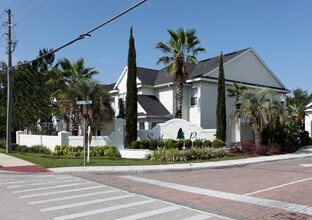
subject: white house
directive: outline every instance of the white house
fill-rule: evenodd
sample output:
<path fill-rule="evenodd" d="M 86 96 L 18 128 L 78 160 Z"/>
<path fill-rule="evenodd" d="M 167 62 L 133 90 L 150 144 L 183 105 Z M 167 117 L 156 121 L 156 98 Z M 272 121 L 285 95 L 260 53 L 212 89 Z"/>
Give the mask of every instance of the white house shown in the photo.
<path fill-rule="evenodd" d="M 183 110 L 183 119 L 195 124 L 205 129 L 216 129 L 216 123 L 217 86 L 219 70 L 219 57 L 218 56 L 200 61 L 198 65 L 188 64 L 189 76 L 184 87 Z M 138 104 L 138 117 L 139 129 L 150 129 L 160 122 L 164 122 L 174 117 L 176 107 L 175 97 L 176 87 L 172 75 L 168 75 L 165 68 L 160 70 L 156 70 L 138 67 L 137 72 Z M 276 95 L 285 105 L 286 95 L 289 91 L 285 86 L 262 60 L 252 48 L 248 48 L 223 55 L 226 89 L 230 87 L 236 82 L 249 88 L 267 88 L 276 92 Z M 118 99 L 125 100 L 127 90 L 126 86 L 127 76 L 127 67 L 125 67 L 113 89 L 110 92 L 114 98 L 114 105 L 116 116 L 118 113 Z M 233 133 L 231 116 L 234 109 L 234 98 L 226 98 L 227 114 L 227 136 L 230 137 Z M 251 138 L 249 136 L 244 139 Z"/>
<path fill-rule="evenodd" d="M 308 104 L 305 109 L 306 116 L 305 117 L 305 130 L 309 132 L 309 136 L 312 137 L 312 102 Z"/>

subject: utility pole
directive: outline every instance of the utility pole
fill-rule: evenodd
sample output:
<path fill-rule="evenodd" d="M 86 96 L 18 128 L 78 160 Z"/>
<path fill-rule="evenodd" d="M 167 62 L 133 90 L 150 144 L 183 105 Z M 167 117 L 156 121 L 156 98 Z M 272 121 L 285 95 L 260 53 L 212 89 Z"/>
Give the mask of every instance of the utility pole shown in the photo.
<path fill-rule="evenodd" d="M 7 10 L 8 16 L 8 30 L 7 37 L 8 35 L 7 46 L 8 61 L 7 78 L 7 114 L 6 133 L 6 153 L 10 153 L 12 152 L 11 135 L 11 129 L 12 109 L 12 76 L 11 72 L 12 64 L 12 50 L 11 45 L 12 47 L 11 34 L 11 27 L 12 29 L 11 22 L 11 10 L 9 9 Z"/>

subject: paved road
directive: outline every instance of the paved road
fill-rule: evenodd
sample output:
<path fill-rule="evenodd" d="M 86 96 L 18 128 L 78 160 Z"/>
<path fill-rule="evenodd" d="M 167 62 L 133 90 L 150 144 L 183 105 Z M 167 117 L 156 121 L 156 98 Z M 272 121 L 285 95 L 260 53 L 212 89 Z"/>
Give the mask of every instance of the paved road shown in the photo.
<path fill-rule="evenodd" d="M 305 220 L 312 219 L 312 158 L 307 158 L 303 159 L 298 159 L 239 167 L 219 169 L 209 169 L 188 171 L 170 172 L 162 172 L 130 174 L 117 174 L 91 173 L 85 174 L 81 173 L 73 174 L 93 181 L 111 186 L 127 191 L 136 193 L 205 211 L 236 219 L 288 219 Z"/>
<path fill-rule="evenodd" d="M 118 219 L 122 220 L 141 219 L 181 219 L 190 220 L 213 219 L 229 219 L 218 216 L 179 205 L 158 200 L 154 198 L 143 196 L 107 186 L 107 185 L 68 175 L 46 174 L 19 174 L 1 173 L 0 176 L 0 220 L 29 220 L 52 219 L 56 220 L 75 219 Z"/>

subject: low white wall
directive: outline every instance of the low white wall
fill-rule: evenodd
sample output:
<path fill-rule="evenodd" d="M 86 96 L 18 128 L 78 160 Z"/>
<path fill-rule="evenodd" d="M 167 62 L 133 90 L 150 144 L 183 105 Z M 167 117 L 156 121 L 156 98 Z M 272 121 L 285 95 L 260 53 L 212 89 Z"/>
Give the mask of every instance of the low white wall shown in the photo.
<path fill-rule="evenodd" d="M 55 145 L 83 146 L 83 136 L 69 136 L 69 132 L 63 131 L 58 133 L 58 136 L 37 135 L 33 135 L 23 134 L 23 131 L 16 131 L 16 143 L 20 145 L 32 146 L 35 145 L 42 145 L 47 146 L 49 149 L 54 150 Z M 123 119 L 115 119 L 115 132 L 113 132 L 108 136 L 92 136 L 92 140 L 90 146 L 102 146 L 109 145 L 114 146 L 120 148 L 124 148 L 124 134 L 125 136 L 124 128 L 125 124 Z"/>
<path fill-rule="evenodd" d="M 119 149 L 119 152 L 122 158 L 133 159 L 144 159 L 147 155 L 152 153 L 153 151 L 141 149 Z"/>

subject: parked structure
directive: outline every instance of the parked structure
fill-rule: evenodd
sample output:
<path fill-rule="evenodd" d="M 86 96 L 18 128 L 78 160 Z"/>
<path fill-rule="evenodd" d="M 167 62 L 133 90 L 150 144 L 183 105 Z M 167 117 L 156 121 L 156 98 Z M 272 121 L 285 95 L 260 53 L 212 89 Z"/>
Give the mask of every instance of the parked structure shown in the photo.
<path fill-rule="evenodd" d="M 204 60 L 200 61 L 198 65 L 188 64 L 189 76 L 184 87 L 183 110 L 183 116 L 182 118 L 204 129 L 216 129 L 216 123 L 217 84 L 218 80 L 219 57 L 217 56 Z M 157 123 L 165 122 L 173 118 L 176 108 L 175 103 L 175 97 L 176 89 L 174 80 L 172 76 L 166 73 L 166 67 L 160 70 L 156 70 L 138 67 L 137 72 L 138 102 L 138 128 L 141 130 L 148 130 L 156 126 Z M 285 86 L 262 60 L 252 48 L 245 49 L 223 55 L 226 89 L 235 83 L 241 84 L 245 86 L 249 89 L 260 88 L 267 88 L 276 92 L 276 96 L 286 107 L 286 95 L 289 91 Z M 242 140 L 250 140 L 250 135 L 245 135 L 234 133 L 237 129 L 237 125 L 233 125 L 231 118 L 232 113 L 235 108 L 234 103 L 236 99 L 226 97 L 227 132 L 227 142 Z M 125 67 L 113 89 L 110 92 L 114 98 L 114 109 L 117 117 L 120 100 L 125 101 L 127 90 L 126 86 L 127 76 L 127 67 Z M 243 122 L 242 126 L 246 127 Z"/>

